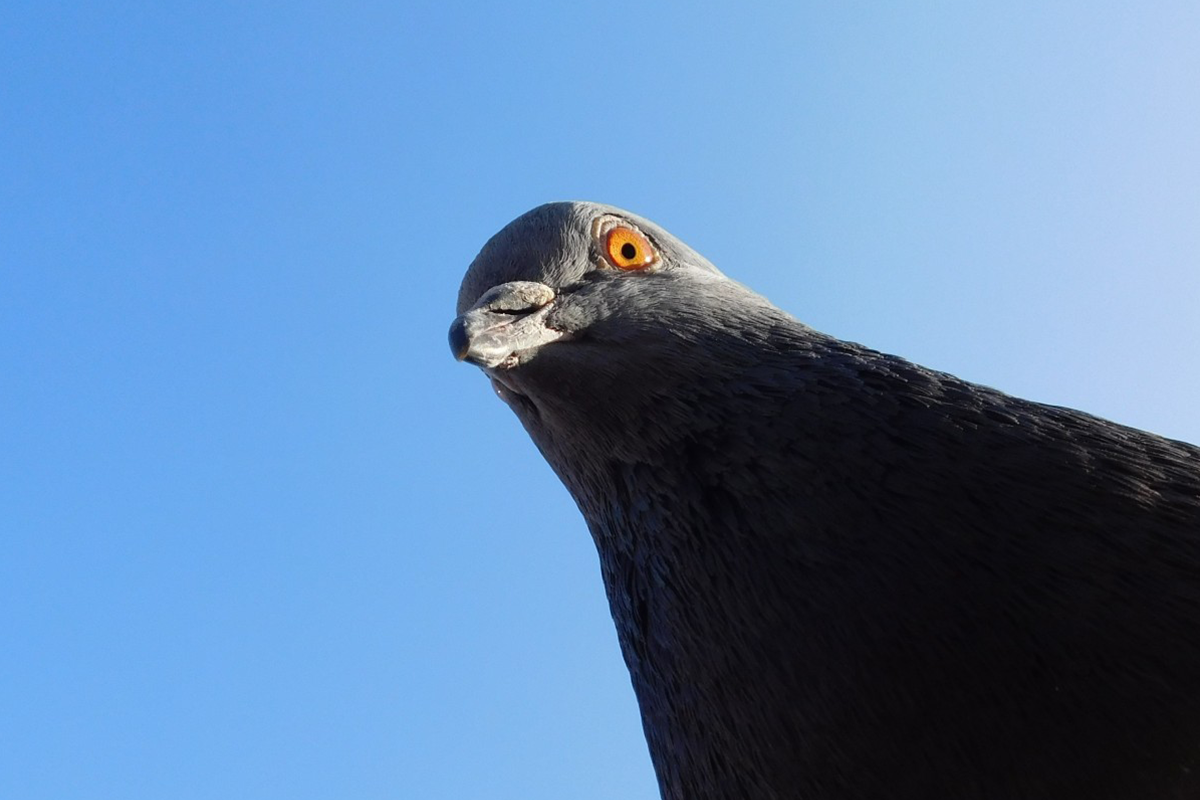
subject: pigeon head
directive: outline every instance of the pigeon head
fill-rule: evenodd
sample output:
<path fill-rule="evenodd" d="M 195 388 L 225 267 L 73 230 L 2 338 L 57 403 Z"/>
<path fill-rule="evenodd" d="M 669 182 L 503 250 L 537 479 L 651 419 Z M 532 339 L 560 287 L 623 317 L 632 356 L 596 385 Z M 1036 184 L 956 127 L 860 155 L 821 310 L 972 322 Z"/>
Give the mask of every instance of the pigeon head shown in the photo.
<path fill-rule="evenodd" d="M 497 392 L 516 412 L 541 447 L 556 429 L 578 438 L 590 430 L 597 436 L 591 447 L 638 435 L 636 420 L 670 412 L 663 404 L 687 402 L 685 387 L 697 387 L 745 357 L 745 331 L 763 328 L 747 324 L 747 317 L 780 315 L 766 300 L 721 274 L 710 262 L 656 224 L 618 208 L 585 202 L 558 202 L 537 207 L 510 223 L 487 242 L 466 273 L 458 298 L 458 315 L 449 332 L 454 356 L 480 366 L 490 377 Z"/>
<path fill-rule="evenodd" d="M 537 282 L 557 291 L 568 291 L 584 282 L 614 281 L 624 276 L 696 272 L 711 275 L 721 275 L 713 265 L 658 225 L 621 209 L 600 204 L 583 202 L 556 202 L 538 206 L 509 223 L 485 244 L 463 279 L 458 299 L 459 315 L 480 306 L 486 292 L 512 282 Z M 486 366 L 486 360 L 462 351 L 456 355 Z"/>

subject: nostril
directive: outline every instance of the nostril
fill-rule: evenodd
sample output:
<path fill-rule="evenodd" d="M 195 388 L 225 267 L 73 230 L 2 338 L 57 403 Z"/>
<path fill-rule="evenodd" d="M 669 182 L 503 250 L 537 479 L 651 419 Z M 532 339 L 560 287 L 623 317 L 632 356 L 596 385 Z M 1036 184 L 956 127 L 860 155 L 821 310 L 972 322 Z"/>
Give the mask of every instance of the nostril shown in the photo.
<path fill-rule="evenodd" d="M 496 286 L 484 294 L 475 306 L 491 312 L 510 314 L 522 314 L 531 312 L 546 306 L 554 300 L 555 292 L 551 287 L 538 282 L 517 281 Z"/>

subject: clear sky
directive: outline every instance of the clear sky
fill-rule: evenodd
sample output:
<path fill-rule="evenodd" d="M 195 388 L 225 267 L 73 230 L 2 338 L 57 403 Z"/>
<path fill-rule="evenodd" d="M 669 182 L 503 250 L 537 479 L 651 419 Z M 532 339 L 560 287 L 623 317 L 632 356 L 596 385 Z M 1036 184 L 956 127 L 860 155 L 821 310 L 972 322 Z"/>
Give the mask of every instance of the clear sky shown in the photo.
<path fill-rule="evenodd" d="M 656 798 L 655 784 L 588 535 L 570 499 L 478 371 L 452 360 L 445 339 L 462 273 L 485 239 L 514 217 L 542 201 L 577 198 L 613 203 L 659 221 L 735 277 L 819 329 L 1034 399 L 1073 406 L 1180 439 L 1200 440 L 1200 7 L 1198 3 L 781 3 L 764 5 L 692 3 L 5 3 L 0 21 L 0 798 L 554 798 Z"/>

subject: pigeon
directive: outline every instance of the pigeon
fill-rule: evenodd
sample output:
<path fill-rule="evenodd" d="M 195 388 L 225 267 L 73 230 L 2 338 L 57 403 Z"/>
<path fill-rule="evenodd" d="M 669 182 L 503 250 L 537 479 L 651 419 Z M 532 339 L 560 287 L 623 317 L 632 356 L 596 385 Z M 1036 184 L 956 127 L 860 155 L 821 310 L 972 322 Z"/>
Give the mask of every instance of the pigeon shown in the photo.
<path fill-rule="evenodd" d="M 454 355 L 481 368 L 577 503 L 597 549 L 603 582 L 663 798 L 847 800 L 887 798 L 1152 800 L 1200 797 L 1200 448 L 1068 409 L 1021 399 L 816 331 L 730 278 L 659 225 L 617 208 L 583 201 L 537 206 L 488 240 L 465 274 L 449 336 Z"/>

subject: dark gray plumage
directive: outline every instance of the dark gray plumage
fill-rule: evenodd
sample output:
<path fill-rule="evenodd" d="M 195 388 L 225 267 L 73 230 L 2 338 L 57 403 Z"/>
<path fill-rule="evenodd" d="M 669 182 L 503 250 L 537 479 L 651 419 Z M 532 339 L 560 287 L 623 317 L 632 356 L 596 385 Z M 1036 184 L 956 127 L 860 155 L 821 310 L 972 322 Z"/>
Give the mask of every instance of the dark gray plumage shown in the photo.
<path fill-rule="evenodd" d="M 482 366 L 578 503 L 598 549 L 603 578 L 663 795 L 668 798 L 1018 798 L 1200 798 L 1200 449 L 1074 411 L 1022 400 L 814 331 L 724 275 L 660 227 L 618 209 L 580 202 L 541 206 L 512 222 L 486 244 L 464 278 L 450 340 L 456 354 Z M 619 270 L 606 249 L 613 226 L 640 231 L 658 255 L 645 269 Z"/>

